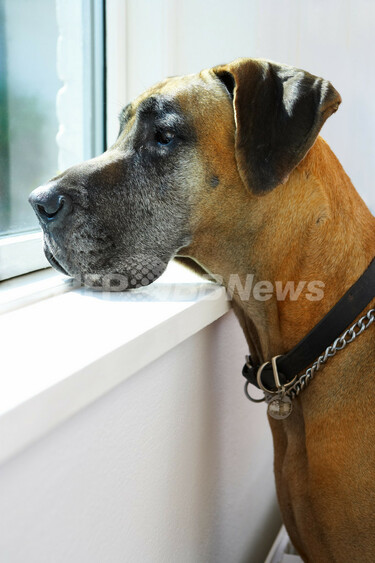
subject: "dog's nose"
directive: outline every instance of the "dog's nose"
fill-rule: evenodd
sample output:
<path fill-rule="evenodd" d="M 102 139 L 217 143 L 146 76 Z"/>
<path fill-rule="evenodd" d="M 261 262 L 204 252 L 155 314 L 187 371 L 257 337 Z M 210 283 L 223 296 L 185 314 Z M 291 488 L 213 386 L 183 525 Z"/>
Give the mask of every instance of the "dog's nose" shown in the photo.
<path fill-rule="evenodd" d="M 47 184 L 46 186 L 41 186 L 32 192 L 29 197 L 29 201 L 38 217 L 41 222 L 45 224 L 52 222 L 57 222 L 62 220 L 71 211 L 72 203 L 70 197 L 65 194 L 63 196 L 56 188 L 56 186 Z"/>

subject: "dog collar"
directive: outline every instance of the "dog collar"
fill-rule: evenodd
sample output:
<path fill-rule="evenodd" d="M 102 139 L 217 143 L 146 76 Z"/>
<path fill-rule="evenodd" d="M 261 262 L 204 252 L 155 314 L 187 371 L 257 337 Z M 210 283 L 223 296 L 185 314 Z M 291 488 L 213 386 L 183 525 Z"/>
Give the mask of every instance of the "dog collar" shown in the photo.
<path fill-rule="evenodd" d="M 375 321 L 375 309 L 371 309 L 347 330 L 345 330 L 372 300 L 375 295 L 375 257 L 366 270 L 329 312 L 320 321 L 296 346 L 285 355 L 275 356 L 272 360 L 256 366 L 249 355 L 247 358 L 241 374 L 246 378 L 245 391 L 246 396 L 254 402 L 266 401 L 268 405 L 268 414 L 274 418 L 279 419 L 287 418 L 292 410 L 292 400 L 307 386 L 321 366 L 330 358 L 352 341 Z M 265 396 L 261 399 L 255 399 L 250 396 L 248 389 L 250 383 L 262 390 Z M 307 371 L 300 375 L 303 370 Z"/>

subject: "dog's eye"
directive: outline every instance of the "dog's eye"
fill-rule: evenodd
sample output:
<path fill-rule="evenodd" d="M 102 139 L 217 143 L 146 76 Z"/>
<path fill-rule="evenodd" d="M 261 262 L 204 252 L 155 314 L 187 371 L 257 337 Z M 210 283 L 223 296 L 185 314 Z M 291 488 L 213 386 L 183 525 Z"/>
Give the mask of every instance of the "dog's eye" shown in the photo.
<path fill-rule="evenodd" d="M 155 141 L 156 141 L 158 145 L 162 145 L 163 146 L 168 145 L 172 142 L 174 138 L 174 134 L 172 132 L 168 131 L 157 131 L 155 135 Z"/>

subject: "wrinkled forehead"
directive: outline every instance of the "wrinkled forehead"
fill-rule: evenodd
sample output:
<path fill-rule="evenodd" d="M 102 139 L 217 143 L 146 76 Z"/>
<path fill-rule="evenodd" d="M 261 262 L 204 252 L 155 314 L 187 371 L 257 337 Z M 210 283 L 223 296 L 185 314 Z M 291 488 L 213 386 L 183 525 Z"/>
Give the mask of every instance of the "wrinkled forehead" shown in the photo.
<path fill-rule="evenodd" d="M 147 90 L 126 106 L 123 109 L 120 115 L 121 122 L 128 122 L 137 116 L 153 115 L 155 118 L 162 117 L 167 120 L 173 120 L 173 116 L 179 115 L 183 115 L 187 117 L 196 118 L 202 117 L 202 113 L 210 111 L 214 107 L 221 101 L 228 103 L 228 98 L 220 82 L 216 79 L 212 71 L 208 70 L 204 70 L 198 74 L 179 76 L 168 78 L 158 83 Z"/>

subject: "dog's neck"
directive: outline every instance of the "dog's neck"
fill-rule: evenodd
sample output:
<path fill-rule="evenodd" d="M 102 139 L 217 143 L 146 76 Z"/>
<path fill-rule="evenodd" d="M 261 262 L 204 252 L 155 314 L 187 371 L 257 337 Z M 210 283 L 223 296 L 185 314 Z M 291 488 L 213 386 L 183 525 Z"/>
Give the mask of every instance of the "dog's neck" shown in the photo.
<path fill-rule="evenodd" d="M 375 254 L 375 220 L 358 194 L 337 159 L 323 139 L 318 138 L 315 144 L 284 185 L 263 196 L 245 195 L 227 202 L 228 212 L 235 215 L 226 236 L 226 244 L 220 234 L 210 231 L 210 240 L 195 246 L 191 255 L 214 274 L 219 274 L 233 296 L 233 305 L 247 339 L 251 353 L 257 361 L 268 361 L 272 356 L 287 352 L 321 319 L 363 272 Z M 295 299 L 281 297 L 288 285 L 301 294 Z M 272 289 L 272 296 L 264 300 L 258 299 L 270 295 Z M 260 286 L 258 282 L 267 282 Z"/>

